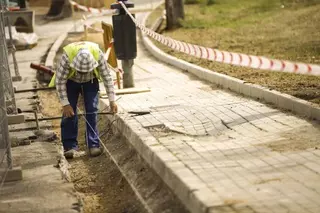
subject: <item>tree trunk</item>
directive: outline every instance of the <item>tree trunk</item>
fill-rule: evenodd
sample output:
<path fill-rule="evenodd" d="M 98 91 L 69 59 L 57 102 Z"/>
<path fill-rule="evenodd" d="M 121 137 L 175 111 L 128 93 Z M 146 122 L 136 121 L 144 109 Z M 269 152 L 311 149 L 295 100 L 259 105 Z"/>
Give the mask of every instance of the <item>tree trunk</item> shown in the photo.
<path fill-rule="evenodd" d="M 180 26 L 180 22 L 179 24 L 180 19 L 184 19 L 184 0 L 166 0 L 165 3 L 166 9 L 167 25 L 167 29 L 169 30 Z"/>

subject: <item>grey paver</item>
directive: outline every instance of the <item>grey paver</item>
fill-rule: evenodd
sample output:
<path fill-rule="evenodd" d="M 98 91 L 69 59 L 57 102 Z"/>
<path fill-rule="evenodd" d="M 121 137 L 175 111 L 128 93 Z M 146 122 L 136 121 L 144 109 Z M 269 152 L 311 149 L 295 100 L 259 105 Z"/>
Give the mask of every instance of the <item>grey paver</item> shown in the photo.
<path fill-rule="evenodd" d="M 284 212 L 314 212 L 319 206 L 315 201 L 320 198 L 320 177 L 319 173 L 320 151 L 316 149 L 317 143 L 311 141 L 320 136 L 319 124 L 255 101 L 217 88 L 213 85 L 201 81 L 188 75 L 173 67 L 153 59 L 139 42 L 138 49 L 139 55 L 135 62 L 136 87 L 150 87 L 152 92 L 123 96 L 119 105 L 125 110 L 130 110 L 133 104 L 140 108 L 150 108 L 151 116 L 137 117 L 133 118 L 142 125 L 148 122 L 152 124 L 164 124 L 168 129 L 167 133 L 151 132 L 160 144 L 171 153 L 184 168 L 185 172 L 180 172 L 174 169 L 165 170 L 167 183 L 188 206 L 195 212 L 255 212 L 259 213 Z M 190 189 L 196 189 L 198 184 L 201 189 L 196 191 L 188 198 L 184 193 Z M 184 184 L 172 182 L 167 178 L 173 175 L 177 178 L 173 179 Z M 251 93 L 260 93 L 259 88 L 251 89 Z M 161 151 L 158 155 L 164 158 L 170 158 Z M 212 201 L 204 199 L 203 194 L 207 198 L 213 197 Z M 282 105 L 291 104 L 290 99 L 287 104 L 282 100 Z M 178 185 L 188 189 L 177 189 Z M 197 205 L 199 209 L 195 210 L 193 205 Z M 190 178 L 185 176 L 193 174 Z M 152 154 L 157 155 L 156 151 Z"/>

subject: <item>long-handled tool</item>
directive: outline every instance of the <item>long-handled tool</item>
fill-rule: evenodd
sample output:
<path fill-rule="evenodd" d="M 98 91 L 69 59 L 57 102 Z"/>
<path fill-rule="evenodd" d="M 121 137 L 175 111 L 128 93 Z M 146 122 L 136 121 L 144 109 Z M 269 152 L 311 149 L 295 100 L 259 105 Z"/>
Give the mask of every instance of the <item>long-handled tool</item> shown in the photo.
<path fill-rule="evenodd" d="M 62 116 L 52 117 L 38 118 L 38 117 L 35 113 L 35 119 L 25 119 L 25 122 L 33 122 L 46 121 L 62 119 Z M 129 111 L 128 114 L 132 114 L 136 116 L 145 115 L 150 114 L 150 111 Z M 99 112 L 97 113 L 93 113 L 81 114 L 77 114 L 77 116 L 82 116 L 95 114 L 98 115 L 114 115 L 114 113 L 110 112 Z"/>
<path fill-rule="evenodd" d="M 52 117 L 38 118 L 36 117 L 38 116 L 34 116 L 37 118 L 34 119 L 25 119 L 25 122 L 31 122 L 46 121 L 55 120 L 62 119 L 62 116 Z M 97 113 L 93 113 L 81 114 L 77 114 L 77 116 L 83 116 L 92 114 L 101 115 L 112 115 L 115 113 L 109 112 L 99 112 Z"/>

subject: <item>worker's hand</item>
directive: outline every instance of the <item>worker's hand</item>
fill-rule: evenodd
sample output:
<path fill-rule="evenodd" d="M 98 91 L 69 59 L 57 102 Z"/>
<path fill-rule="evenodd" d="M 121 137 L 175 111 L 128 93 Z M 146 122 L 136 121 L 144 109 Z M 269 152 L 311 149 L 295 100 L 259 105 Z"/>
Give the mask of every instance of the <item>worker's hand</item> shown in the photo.
<path fill-rule="evenodd" d="M 110 101 L 110 112 L 115 113 L 119 112 L 118 111 L 118 108 L 115 102 L 114 101 Z"/>
<path fill-rule="evenodd" d="M 72 105 L 65 105 L 67 106 L 63 106 L 63 113 L 64 117 L 69 117 L 69 118 L 74 116 L 74 112 L 72 107 L 70 106 Z"/>

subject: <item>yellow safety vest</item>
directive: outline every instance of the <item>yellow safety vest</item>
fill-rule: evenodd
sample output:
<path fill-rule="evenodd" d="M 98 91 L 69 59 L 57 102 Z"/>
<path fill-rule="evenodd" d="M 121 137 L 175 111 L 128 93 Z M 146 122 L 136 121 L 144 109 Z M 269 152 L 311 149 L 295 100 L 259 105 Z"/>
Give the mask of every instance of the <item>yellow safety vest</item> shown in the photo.
<path fill-rule="evenodd" d="M 78 42 L 72 43 L 68 45 L 63 48 L 64 51 L 67 55 L 70 63 L 71 63 L 78 53 L 80 49 L 85 48 L 89 50 L 93 56 L 96 61 L 98 61 L 100 56 L 100 52 L 99 45 L 95 43 L 85 41 L 87 42 Z M 56 76 L 56 72 L 49 83 L 49 87 L 53 87 L 55 86 Z M 68 79 L 72 78 L 76 74 L 76 70 L 72 68 L 68 75 Z M 96 77 L 99 81 L 101 80 L 101 76 L 99 71 L 96 69 L 94 69 L 94 73 Z"/>

